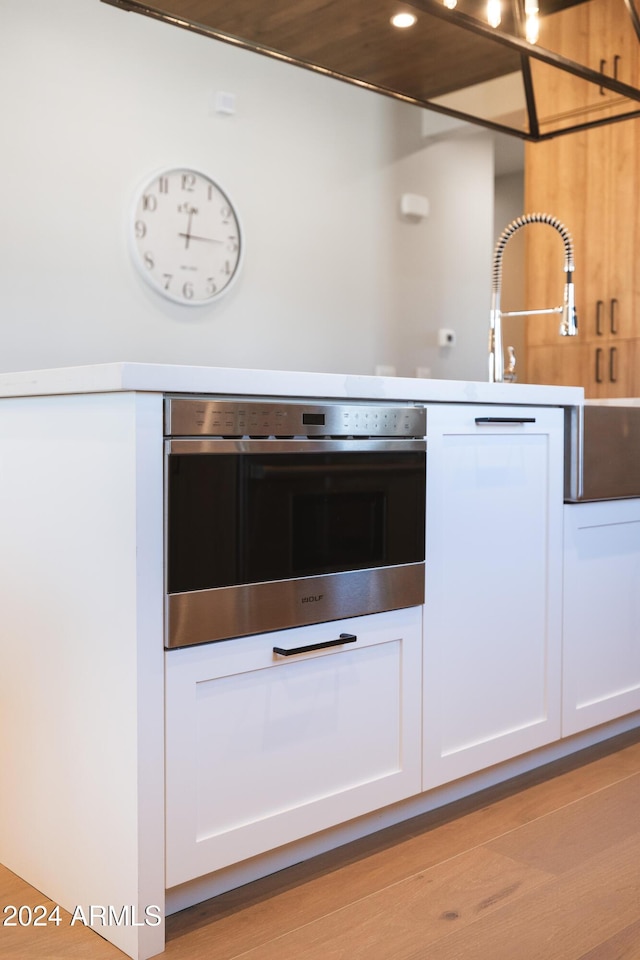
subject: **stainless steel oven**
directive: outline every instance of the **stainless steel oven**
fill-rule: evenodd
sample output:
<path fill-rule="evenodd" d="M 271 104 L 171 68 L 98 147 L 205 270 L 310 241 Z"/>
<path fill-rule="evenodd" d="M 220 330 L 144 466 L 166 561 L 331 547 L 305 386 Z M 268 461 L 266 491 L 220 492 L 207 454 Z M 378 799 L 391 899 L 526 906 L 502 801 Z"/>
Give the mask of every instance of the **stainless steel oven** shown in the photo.
<path fill-rule="evenodd" d="M 171 397 L 165 400 L 165 493 L 166 647 L 176 647 L 417 605 L 424 601 L 426 454 L 426 411 L 421 406 L 243 400 Z"/>

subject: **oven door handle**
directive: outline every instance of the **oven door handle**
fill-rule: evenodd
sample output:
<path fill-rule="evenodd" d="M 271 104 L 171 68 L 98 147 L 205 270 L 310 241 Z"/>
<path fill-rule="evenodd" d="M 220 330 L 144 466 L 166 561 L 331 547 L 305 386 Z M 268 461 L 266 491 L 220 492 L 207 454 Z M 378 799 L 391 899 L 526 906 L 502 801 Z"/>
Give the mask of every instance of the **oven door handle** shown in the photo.
<path fill-rule="evenodd" d="M 357 641 L 357 635 L 343 633 L 336 639 L 288 649 L 280 647 L 274 647 L 272 653 L 286 657 L 323 649 L 348 643 L 353 643 Z"/>

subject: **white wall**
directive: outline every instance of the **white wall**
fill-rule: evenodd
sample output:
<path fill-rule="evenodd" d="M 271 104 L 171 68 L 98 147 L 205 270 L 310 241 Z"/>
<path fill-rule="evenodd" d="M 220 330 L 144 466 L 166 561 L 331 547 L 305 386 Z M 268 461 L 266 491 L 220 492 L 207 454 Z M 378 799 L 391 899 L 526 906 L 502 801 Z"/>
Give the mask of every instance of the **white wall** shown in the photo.
<path fill-rule="evenodd" d="M 372 373 L 376 364 L 393 364 L 400 375 L 413 375 L 418 365 L 431 367 L 433 376 L 486 380 L 486 343 L 493 219 L 492 151 L 486 134 L 428 147 L 421 138 L 421 110 L 92 0 L 4 0 L 0 41 L 0 100 L 3 122 L 0 258 L 1 371 L 112 360 L 129 360 Z M 247 250 L 240 280 L 218 303 L 193 309 L 163 301 L 136 274 L 127 248 L 127 225 L 133 195 L 141 182 L 161 167 L 185 164 L 207 171 L 231 195 L 241 215 Z M 420 224 L 401 222 L 398 209 L 399 195 L 406 191 L 428 194 L 433 216 Z M 216 116 L 212 103 L 218 90 L 235 93 L 238 113 L 232 117 Z M 456 329 L 459 346 L 445 354 L 435 346 L 435 330 L 442 325 Z"/>
<path fill-rule="evenodd" d="M 491 277 L 490 273 L 493 237 L 494 183 L 494 153 L 492 137 L 480 128 L 472 133 L 433 143 L 400 159 L 397 164 L 396 176 L 399 189 L 426 193 L 430 201 L 430 217 L 421 223 L 407 223 L 399 230 L 396 256 L 398 283 L 395 291 L 397 324 L 395 328 L 397 352 L 403 354 L 407 374 L 413 374 L 417 366 L 427 366 L 433 377 L 486 380 L 488 375 L 487 347 Z M 440 328 L 454 331 L 456 339 L 455 347 L 438 347 L 437 333 Z"/>

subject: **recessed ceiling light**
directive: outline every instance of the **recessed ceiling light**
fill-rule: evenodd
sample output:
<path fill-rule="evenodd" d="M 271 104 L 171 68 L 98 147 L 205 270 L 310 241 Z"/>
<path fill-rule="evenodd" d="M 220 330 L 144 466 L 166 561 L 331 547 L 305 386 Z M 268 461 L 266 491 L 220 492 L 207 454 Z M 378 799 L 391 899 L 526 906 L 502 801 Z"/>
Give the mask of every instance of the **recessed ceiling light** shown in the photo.
<path fill-rule="evenodd" d="M 416 15 L 408 12 L 402 12 L 392 16 L 391 21 L 392 25 L 398 28 L 407 28 L 412 26 L 416 23 L 417 19 Z"/>

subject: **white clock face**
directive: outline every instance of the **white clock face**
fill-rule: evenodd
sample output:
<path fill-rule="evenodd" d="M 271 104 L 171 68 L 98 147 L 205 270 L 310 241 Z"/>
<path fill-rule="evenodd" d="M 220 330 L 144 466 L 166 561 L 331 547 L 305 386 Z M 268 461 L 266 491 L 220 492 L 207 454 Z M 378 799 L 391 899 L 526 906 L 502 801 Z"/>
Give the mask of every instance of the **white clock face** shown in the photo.
<path fill-rule="evenodd" d="M 163 171 L 143 187 L 136 200 L 131 227 L 134 258 L 142 274 L 152 287 L 169 299 L 187 305 L 195 305 L 209 303 L 226 291 L 239 272 L 242 250 L 241 233 L 237 216 L 229 199 L 216 183 L 202 173 L 181 168 Z"/>

